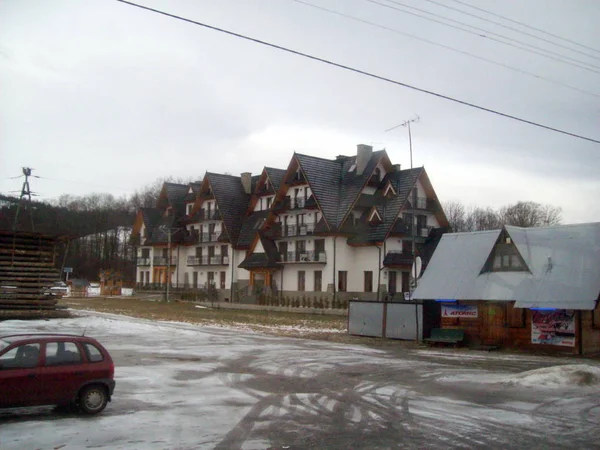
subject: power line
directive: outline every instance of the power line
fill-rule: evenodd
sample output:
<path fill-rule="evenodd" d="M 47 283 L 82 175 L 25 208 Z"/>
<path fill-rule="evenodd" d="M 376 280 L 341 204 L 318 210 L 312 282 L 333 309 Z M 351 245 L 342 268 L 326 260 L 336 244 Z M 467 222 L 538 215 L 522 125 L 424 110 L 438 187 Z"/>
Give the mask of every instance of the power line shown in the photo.
<path fill-rule="evenodd" d="M 505 68 L 526 75 L 552 83 L 572 90 L 591 95 L 600 98 L 600 94 L 589 91 L 555 80 L 512 66 L 462 50 L 437 42 L 407 33 L 403 31 L 357 17 L 301 0 L 291 0 L 291 1 L 349 19 L 378 28 L 424 42 L 436 46 L 449 50 Z"/>
<path fill-rule="evenodd" d="M 503 117 L 513 120 L 573 137 L 595 143 L 600 144 L 599 140 L 545 125 L 475 104 L 418 87 L 369 72 L 295 50 L 255 38 L 187 18 L 124 0 L 115 0 L 118 2 L 134 7 L 152 12 L 195 25 L 249 41 L 280 50 L 285 52 L 323 63 L 349 71 L 417 91 L 456 103 Z"/>
<path fill-rule="evenodd" d="M 569 39 L 554 34 L 519 21 L 514 20 L 507 17 L 490 11 L 470 4 L 459 0 L 451 0 L 453 1 L 473 9 L 481 11 L 485 13 L 519 25 L 539 32 L 570 43 L 595 52 L 600 53 L 600 50 L 596 49 Z"/>
<path fill-rule="evenodd" d="M 434 0 L 424 0 L 430 3 L 455 11 L 460 13 L 507 29 L 533 38 L 568 50 L 585 56 L 591 58 L 600 60 L 600 57 L 589 54 L 555 42 L 518 29 L 480 16 L 445 4 Z"/>
<path fill-rule="evenodd" d="M 443 16 L 403 4 L 392 0 L 387 1 L 410 9 L 414 9 L 436 17 L 440 17 L 444 20 L 457 23 L 480 31 L 487 34 L 483 34 L 425 16 L 373 0 L 365 0 L 365 1 L 407 14 L 437 23 L 483 38 L 538 55 L 543 57 L 599 74 L 600 71 L 593 69 L 600 69 L 600 67 L 581 61 L 538 47 L 511 38 L 462 22 L 447 18 Z M 526 48 L 490 36 L 492 35 L 498 36 L 501 38 L 535 49 Z"/>

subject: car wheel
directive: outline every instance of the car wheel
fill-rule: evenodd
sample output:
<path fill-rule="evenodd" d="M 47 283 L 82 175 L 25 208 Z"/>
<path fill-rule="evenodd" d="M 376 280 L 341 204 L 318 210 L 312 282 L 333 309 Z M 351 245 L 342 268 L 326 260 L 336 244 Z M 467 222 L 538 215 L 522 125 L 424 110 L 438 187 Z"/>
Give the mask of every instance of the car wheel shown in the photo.
<path fill-rule="evenodd" d="M 106 390 L 103 386 L 95 385 L 84 387 L 82 390 L 79 397 L 79 406 L 82 412 L 86 414 L 96 414 L 101 412 L 106 407 L 108 400 Z"/>

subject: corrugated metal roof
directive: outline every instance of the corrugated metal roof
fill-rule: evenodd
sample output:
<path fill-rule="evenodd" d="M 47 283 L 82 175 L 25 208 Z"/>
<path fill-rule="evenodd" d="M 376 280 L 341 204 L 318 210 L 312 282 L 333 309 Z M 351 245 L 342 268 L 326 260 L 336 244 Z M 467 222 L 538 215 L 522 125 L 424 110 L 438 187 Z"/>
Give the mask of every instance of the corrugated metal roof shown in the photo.
<path fill-rule="evenodd" d="M 516 307 L 545 307 L 592 310 L 600 294 L 600 223 L 591 223 L 541 228 L 521 228 L 509 226 L 504 227 L 532 272 L 496 272 L 480 273 L 499 235 L 501 230 L 481 232 L 447 234 L 443 236 L 414 294 L 418 299 L 495 300 L 516 300 Z"/>

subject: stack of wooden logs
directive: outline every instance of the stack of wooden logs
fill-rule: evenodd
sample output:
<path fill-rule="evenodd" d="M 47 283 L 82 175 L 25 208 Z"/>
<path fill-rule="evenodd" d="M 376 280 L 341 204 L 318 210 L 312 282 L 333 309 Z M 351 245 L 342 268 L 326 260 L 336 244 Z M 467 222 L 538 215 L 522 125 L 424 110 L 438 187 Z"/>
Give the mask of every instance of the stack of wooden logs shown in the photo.
<path fill-rule="evenodd" d="M 0 309 L 6 310 L 15 309 L 55 309 L 57 302 L 63 296 L 50 290 L 54 283 L 60 279 L 60 273 L 55 267 L 55 257 L 57 237 L 31 233 L 4 231 L 0 230 Z"/>

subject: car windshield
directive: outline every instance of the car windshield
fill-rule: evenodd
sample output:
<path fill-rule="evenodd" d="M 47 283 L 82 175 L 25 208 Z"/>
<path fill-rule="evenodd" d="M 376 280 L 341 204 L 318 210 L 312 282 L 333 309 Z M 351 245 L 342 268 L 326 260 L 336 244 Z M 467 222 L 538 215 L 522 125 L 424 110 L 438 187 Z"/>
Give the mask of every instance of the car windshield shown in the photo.
<path fill-rule="evenodd" d="M 10 343 L 4 340 L 0 339 L 0 351 L 9 346 L 10 344 Z"/>

